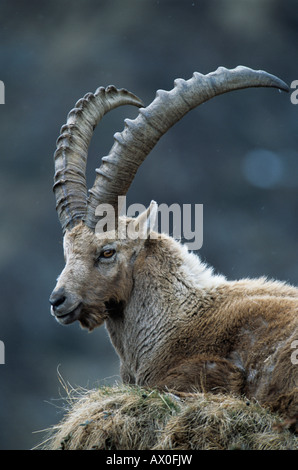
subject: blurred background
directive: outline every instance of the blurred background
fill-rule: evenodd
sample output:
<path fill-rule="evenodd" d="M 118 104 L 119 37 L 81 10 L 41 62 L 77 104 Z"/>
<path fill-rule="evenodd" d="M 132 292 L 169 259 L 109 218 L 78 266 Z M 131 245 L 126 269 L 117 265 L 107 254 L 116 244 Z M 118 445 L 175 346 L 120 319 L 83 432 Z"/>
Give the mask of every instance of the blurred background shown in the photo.
<path fill-rule="evenodd" d="M 54 171 L 53 160 L 56 139 L 69 111 L 80 97 L 102 85 L 124 87 L 141 97 L 146 105 L 152 101 L 158 88 L 170 90 L 176 77 L 189 78 L 195 70 L 207 74 L 221 65 L 231 68 L 241 64 L 271 72 L 289 83 L 297 79 L 298 13 L 296 2 L 272 0 L 167 0 L 29 0 L 0 0 L 0 79 L 5 83 L 5 104 L 0 106 L 0 202 L 1 212 L 0 235 L 0 339 L 5 343 L 5 365 L 0 365 L 0 449 L 30 449 L 43 440 L 43 433 L 35 432 L 56 424 L 63 416 L 63 390 L 58 375 L 74 387 L 92 388 L 100 384 L 114 384 L 118 379 L 118 360 L 103 327 L 89 334 L 76 324 L 63 328 L 50 315 L 48 298 L 63 267 L 62 234 L 56 213 L 52 184 Z M 129 192 L 127 204 L 137 202 L 148 205 L 153 198 L 159 203 L 204 204 L 204 243 L 198 254 L 230 279 L 264 275 L 297 284 L 298 176 L 298 107 L 291 103 L 290 96 L 275 89 L 251 89 L 223 95 L 193 111 L 165 135 L 141 167 Z M 87 180 L 90 188 L 95 176 L 94 169 L 113 144 L 113 133 L 123 128 L 124 117 L 135 118 L 137 109 L 125 106 L 106 116 L 95 133 L 90 149 Z"/>

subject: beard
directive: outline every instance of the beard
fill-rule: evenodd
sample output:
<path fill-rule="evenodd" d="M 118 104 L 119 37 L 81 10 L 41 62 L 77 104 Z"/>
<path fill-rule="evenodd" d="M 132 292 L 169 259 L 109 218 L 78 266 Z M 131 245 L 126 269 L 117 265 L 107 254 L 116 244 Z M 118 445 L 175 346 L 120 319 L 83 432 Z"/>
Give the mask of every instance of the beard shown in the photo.
<path fill-rule="evenodd" d="M 98 306 L 94 307 L 83 307 L 81 311 L 80 315 L 78 319 L 80 326 L 84 329 L 88 329 L 88 331 L 92 331 L 93 329 L 102 325 L 108 316 L 108 312 L 104 304 L 103 303 L 102 307 Z"/>

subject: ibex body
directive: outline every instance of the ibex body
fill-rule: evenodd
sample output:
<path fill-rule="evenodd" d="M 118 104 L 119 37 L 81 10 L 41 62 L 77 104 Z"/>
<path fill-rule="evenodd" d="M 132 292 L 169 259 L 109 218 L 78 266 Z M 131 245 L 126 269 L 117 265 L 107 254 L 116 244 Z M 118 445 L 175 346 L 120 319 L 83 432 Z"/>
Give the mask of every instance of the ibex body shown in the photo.
<path fill-rule="evenodd" d="M 109 155 L 104 158 L 88 200 L 86 196 L 85 171 L 88 144 L 94 127 L 105 112 L 121 104 L 141 104 L 137 98 L 123 90 L 101 89 L 94 95 L 87 95 L 69 115 L 68 123 L 63 127 L 55 157 L 56 170 L 54 190 L 56 194 L 58 214 L 64 231 L 64 248 L 66 265 L 51 296 L 52 312 L 61 323 L 66 324 L 78 320 L 82 326 L 91 329 L 105 322 L 112 342 L 120 358 L 122 379 L 126 383 L 165 388 L 187 392 L 198 390 L 233 393 L 244 395 L 288 415 L 298 414 L 298 366 L 291 361 L 293 342 L 298 339 L 298 289 L 282 283 L 263 279 L 232 281 L 217 275 L 196 256 L 171 237 L 150 231 L 157 212 L 157 205 L 153 201 L 149 208 L 135 219 L 118 219 L 116 200 L 119 195 L 125 195 L 139 166 L 163 133 L 192 108 L 218 94 L 234 89 L 252 86 L 272 86 L 286 90 L 287 85 L 267 73 L 240 67 L 230 71 L 222 69 L 206 76 L 196 74 L 188 81 L 179 80 L 170 92 L 159 91 L 155 100 L 147 108 L 141 109 L 136 121 L 127 121 L 124 133 L 115 135 L 115 143 Z M 114 231 L 98 234 L 95 229 L 97 221 L 96 208 L 100 204 L 112 204 L 116 212 L 116 226 Z M 137 227 L 138 237 L 123 237 L 123 226 L 127 228 L 132 223 Z"/>

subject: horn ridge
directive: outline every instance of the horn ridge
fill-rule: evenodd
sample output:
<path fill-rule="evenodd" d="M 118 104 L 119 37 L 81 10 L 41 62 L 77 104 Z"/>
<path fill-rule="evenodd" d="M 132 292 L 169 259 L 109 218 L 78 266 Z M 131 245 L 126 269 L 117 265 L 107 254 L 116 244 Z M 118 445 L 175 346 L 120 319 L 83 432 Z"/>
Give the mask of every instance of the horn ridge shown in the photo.
<path fill-rule="evenodd" d="M 79 220 L 83 220 L 85 216 L 87 207 L 86 168 L 88 149 L 95 127 L 105 114 L 116 107 L 124 105 L 134 105 L 140 107 L 143 105 L 139 98 L 125 89 L 117 89 L 115 86 L 111 85 L 105 88 L 100 86 L 94 93 L 88 93 L 82 98 L 77 101 L 74 108 L 70 110 L 67 116 L 67 122 L 61 127 L 60 134 L 56 143 L 56 150 L 54 154 L 55 172 L 53 189 L 55 194 L 58 215 L 63 231 L 73 228 Z"/>

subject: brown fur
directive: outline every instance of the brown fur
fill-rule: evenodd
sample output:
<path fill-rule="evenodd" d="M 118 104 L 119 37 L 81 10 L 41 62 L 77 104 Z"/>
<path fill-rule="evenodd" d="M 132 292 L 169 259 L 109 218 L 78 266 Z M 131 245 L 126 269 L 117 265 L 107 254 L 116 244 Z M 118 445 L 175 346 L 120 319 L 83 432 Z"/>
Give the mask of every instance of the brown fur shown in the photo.
<path fill-rule="evenodd" d="M 65 235 L 64 245 L 66 265 L 58 280 L 57 289 L 63 287 L 74 305 L 80 301 L 78 319 L 82 326 L 91 330 L 105 321 L 111 340 L 120 358 L 122 380 L 126 383 L 177 390 L 187 392 L 197 390 L 243 395 L 284 414 L 294 416 L 298 411 L 298 365 L 291 363 L 291 343 L 298 338 L 298 289 L 283 283 L 261 279 L 230 281 L 221 276 L 215 276 L 210 268 L 170 237 L 155 234 L 154 239 L 120 240 L 100 239 L 82 223 Z M 113 246 L 117 253 L 112 260 L 98 262 L 98 255 L 105 246 Z M 68 323 L 74 319 L 60 319 L 61 323 Z"/>

